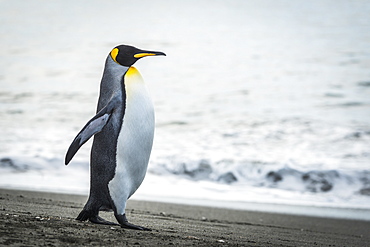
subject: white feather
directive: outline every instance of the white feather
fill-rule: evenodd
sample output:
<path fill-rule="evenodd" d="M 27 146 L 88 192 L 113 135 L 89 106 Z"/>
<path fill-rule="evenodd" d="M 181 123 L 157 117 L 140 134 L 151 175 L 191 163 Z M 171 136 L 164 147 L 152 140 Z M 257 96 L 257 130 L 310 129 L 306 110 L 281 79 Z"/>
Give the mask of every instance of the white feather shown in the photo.
<path fill-rule="evenodd" d="M 152 103 L 143 80 L 140 74 L 135 68 L 131 67 L 125 77 L 126 93 L 126 108 L 123 120 L 123 124 L 117 141 L 116 168 L 115 175 L 108 185 L 111 196 L 117 209 L 117 214 L 124 214 L 127 200 L 138 188 L 141 184 L 145 176 L 153 143 L 154 131 L 154 111 Z M 135 71 L 130 71 L 132 68 Z"/>

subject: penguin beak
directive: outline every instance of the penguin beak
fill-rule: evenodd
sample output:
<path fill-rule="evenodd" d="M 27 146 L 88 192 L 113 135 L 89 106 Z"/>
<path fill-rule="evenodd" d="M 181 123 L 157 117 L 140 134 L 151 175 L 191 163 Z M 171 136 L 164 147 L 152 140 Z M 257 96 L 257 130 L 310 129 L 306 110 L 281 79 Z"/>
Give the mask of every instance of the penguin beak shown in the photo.
<path fill-rule="evenodd" d="M 134 57 L 136 58 L 140 58 L 148 56 L 156 56 L 161 55 L 166 56 L 166 54 L 162 52 L 148 51 L 142 51 L 140 52 L 135 54 Z"/>

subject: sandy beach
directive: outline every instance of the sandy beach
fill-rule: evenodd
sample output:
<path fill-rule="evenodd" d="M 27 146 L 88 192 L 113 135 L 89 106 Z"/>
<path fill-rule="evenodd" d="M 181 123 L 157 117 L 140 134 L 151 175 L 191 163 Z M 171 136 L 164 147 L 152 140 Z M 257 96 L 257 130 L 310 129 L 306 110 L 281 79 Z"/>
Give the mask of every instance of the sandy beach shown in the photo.
<path fill-rule="evenodd" d="M 369 246 L 370 240 L 370 221 L 362 221 L 321 218 L 243 211 L 215 208 L 140 201 L 129 201 L 127 214 L 130 222 L 152 228 L 151 232 L 122 229 L 118 226 L 113 226 L 98 225 L 87 222 L 79 222 L 74 219 L 83 206 L 86 199 L 84 196 L 50 193 L 0 189 L 0 245 L 5 246 L 98 246 L 165 246 L 169 245 L 180 246 L 320 246 Z M 100 214 L 108 220 L 115 221 L 113 214 L 108 212 L 104 212 Z"/>

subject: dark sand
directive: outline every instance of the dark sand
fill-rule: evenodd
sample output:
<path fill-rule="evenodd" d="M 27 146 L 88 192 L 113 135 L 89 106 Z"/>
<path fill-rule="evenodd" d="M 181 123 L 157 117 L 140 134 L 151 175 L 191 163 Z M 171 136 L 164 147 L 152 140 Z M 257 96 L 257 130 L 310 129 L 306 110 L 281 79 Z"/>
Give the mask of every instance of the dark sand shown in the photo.
<path fill-rule="evenodd" d="M 128 218 L 132 223 L 152 228 L 152 232 L 122 229 L 118 226 L 113 226 L 98 225 L 87 222 L 81 222 L 74 220 L 84 205 L 86 197 L 73 195 L 7 190 L 0 189 L 0 246 L 23 246 L 122 246 L 165 246 L 169 245 L 180 246 L 320 246 L 370 246 L 370 221 L 363 221 L 332 219 L 274 214 L 233 210 L 142 201 L 129 201 L 127 213 Z M 100 214 L 108 220 L 115 221 L 113 213 L 105 212 Z"/>

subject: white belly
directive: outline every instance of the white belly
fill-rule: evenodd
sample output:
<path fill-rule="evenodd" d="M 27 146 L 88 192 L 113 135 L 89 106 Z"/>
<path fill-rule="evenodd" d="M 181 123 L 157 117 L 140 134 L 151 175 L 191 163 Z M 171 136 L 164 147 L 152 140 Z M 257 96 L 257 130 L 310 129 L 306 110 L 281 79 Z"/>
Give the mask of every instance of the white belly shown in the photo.
<path fill-rule="evenodd" d="M 135 68 L 131 67 L 125 76 L 126 94 L 126 107 L 121 130 L 118 137 L 116 159 L 116 168 L 115 175 L 108 185 L 111 196 L 117 209 L 117 214 L 124 214 L 127 199 L 136 191 L 141 184 L 145 176 L 153 143 L 154 131 L 154 111 L 153 106 L 145 85 L 139 73 Z"/>

